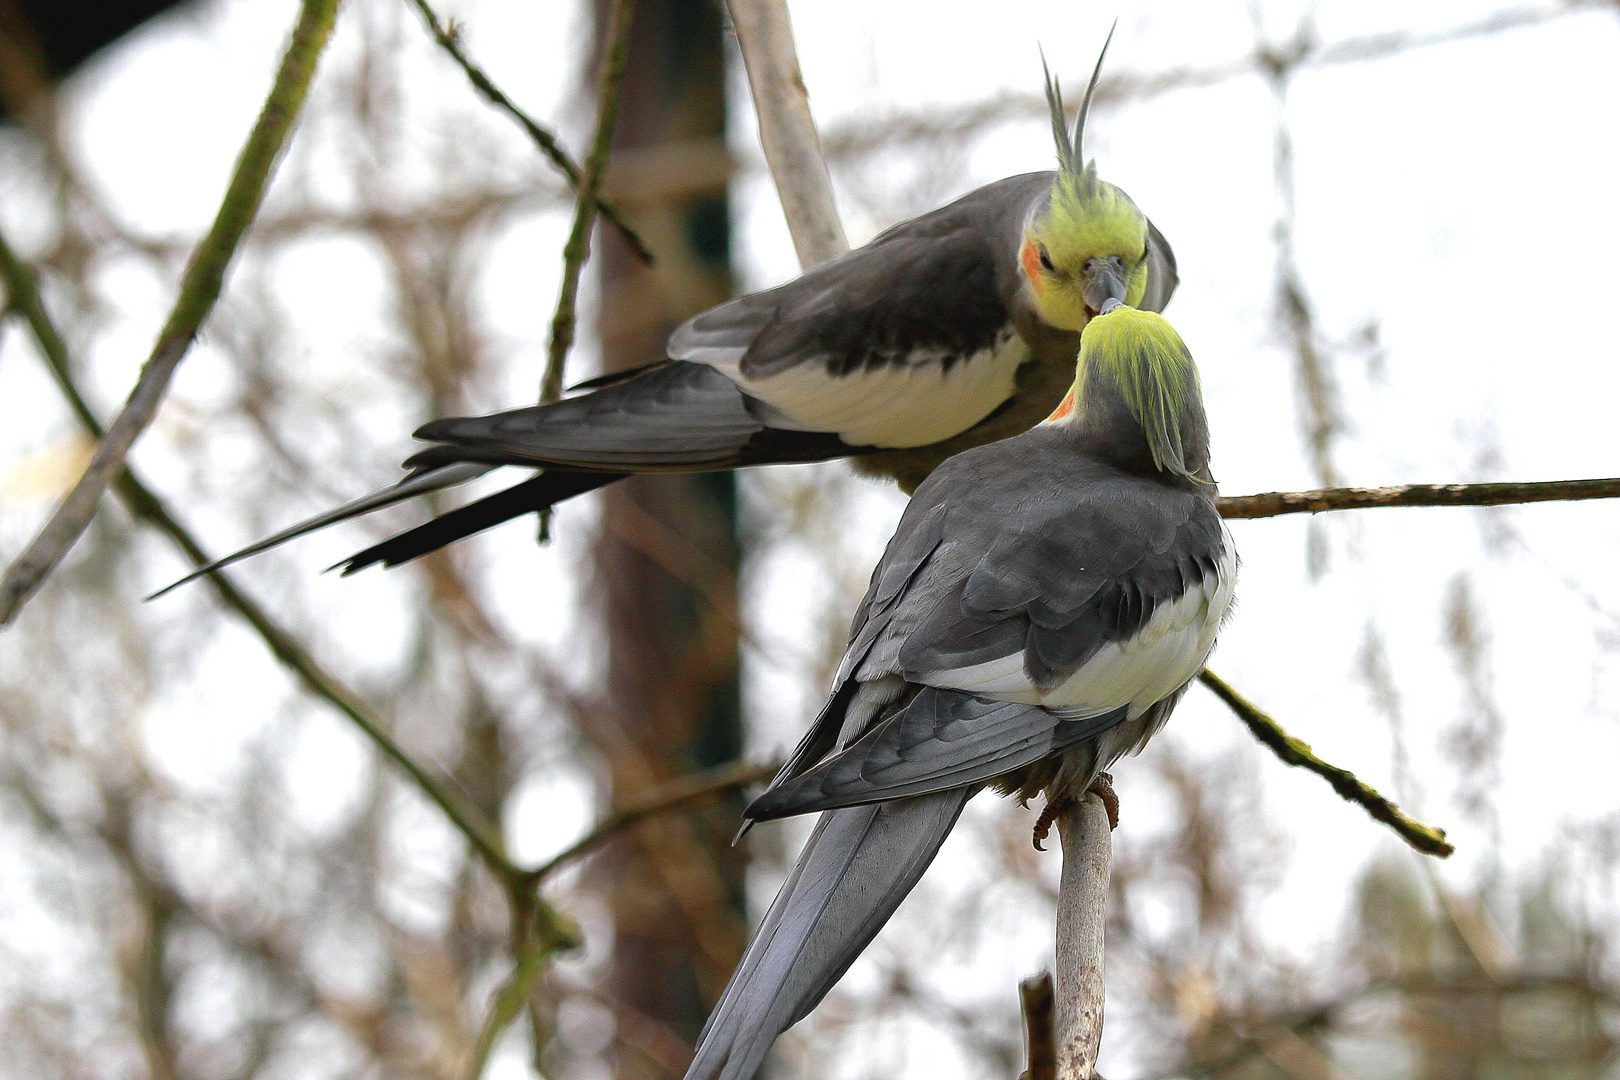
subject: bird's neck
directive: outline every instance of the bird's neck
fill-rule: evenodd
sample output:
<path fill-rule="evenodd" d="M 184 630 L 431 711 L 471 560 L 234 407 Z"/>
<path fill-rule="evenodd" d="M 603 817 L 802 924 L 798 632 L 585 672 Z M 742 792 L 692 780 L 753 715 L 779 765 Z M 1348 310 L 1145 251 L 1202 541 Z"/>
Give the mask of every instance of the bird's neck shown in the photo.
<path fill-rule="evenodd" d="M 1209 466 L 1208 426 L 1194 369 L 1181 387 L 1167 384 L 1161 372 L 1114 370 L 1081 360 L 1074 383 L 1045 423 L 1074 441 L 1089 455 L 1105 461 L 1122 471 L 1190 490 L 1213 490 Z"/>

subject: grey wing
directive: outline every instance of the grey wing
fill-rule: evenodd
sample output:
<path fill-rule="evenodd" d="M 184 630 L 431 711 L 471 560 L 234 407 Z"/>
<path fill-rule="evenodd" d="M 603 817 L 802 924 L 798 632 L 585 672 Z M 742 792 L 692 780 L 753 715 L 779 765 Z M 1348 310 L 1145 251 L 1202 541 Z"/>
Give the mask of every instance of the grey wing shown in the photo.
<path fill-rule="evenodd" d="M 852 449 L 833 436 L 819 433 L 771 431 L 758 414 L 760 406 L 731 379 L 710 366 L 677 361 L 655 366 L 631 378 L 559 402 L 484 416 L 443 419 L 422 426 L 415 437 L 453 446 L 453 453 L 466 459 L 505 464 L 548 465 L 607 471 L 680 471 L 734 467 L 761 461 L 814 460 L 846 454 Z M 418 457 L 445 457 L 445 448 L 435 446 Z"/>
<path fill-rule="evenodd" d="M 960 515 L 967 526 L 982 532 L 963 548 L 981 554 L 966 573 L 954 573 L 948 587 L 927 598 L 927 610 L 910 616 L 911 630 L 898 648 L 895 669 L 909 679 L 938 685 L 960 671 L 965 678 L 956 688 L 1003 697 L 1046 691 L 1070 676 L 1107 645 L 1138 635 L 1161 605 L 1173 603 L 1217 574 L 1228 551 L 1213 500 L 1113 473 L 1082 484 L 1026 485 L 1050 492 L 1035 505 L 996 506 L 994 485 L 979 480 L 971 489 L 990 492 L 991 504 Z M 1018 452 L 1020 439 L 974 451 L 994 468 L 1017 468 L 996 458 Z M 1081 467 L 1060 457 L 1043 463 L 1061 469 Z M 912 586 L 926 598 L 926 580 Z"/>
<path fill-rule="evenodd" d="M 788 782 L 773 785 L 745 810 L 750 820 L 766 820 L 803 813 L 934 793 L 983 783 L 1057 753 L 1124 720 L 1124 708 L 1095 717 L 1069 719 L 1038 706 L 989 700 L 928 686 L 901 710 L 878 724 L 854 743 Z"/>
<path fill-rule="evenodd" d="M 829 700 L 771 783 L 773 789 L 805 771 L 833 750 L 844 726 L 846 714 L 861 685 L 853 678 L 854 670 L 889 625 L 894 603 L 904 592 L 907 585 L 932 556 L 944 532 L 945 506 L 912 502 L 873 573 L 866 595 L 858 606 L 852 622 L 851 639 L 834 680 L 834 688 Z"/>
<path fill-rule="evenodd" d="M 832 378 L 927 360 L 949 366 L 952 358 L 964 358 L 992 347 L 1011 318 L 1005 301 L 1016 291 L 1016 231 L 1030 202 L 1048 189 L 1052 173 L 1033 173 L 989 184 L 944 207 L 895 226 L 862 247 L 814 268 L 782 286 L 742 297 L 697 316 L 671 334 L 667 354 L 674 359 L 708 364 L 751 378 L 771 377 L 797 365 L 821 365 Z"/>
<path fill-rule="evenodd" d="M 1148 266 L 1147 287 L 1139 307 L 1161 313 L 1170 300 L 1179 281 L 1174 253 L 1164 235 L 1149 220 L 1148 227 Z"/>

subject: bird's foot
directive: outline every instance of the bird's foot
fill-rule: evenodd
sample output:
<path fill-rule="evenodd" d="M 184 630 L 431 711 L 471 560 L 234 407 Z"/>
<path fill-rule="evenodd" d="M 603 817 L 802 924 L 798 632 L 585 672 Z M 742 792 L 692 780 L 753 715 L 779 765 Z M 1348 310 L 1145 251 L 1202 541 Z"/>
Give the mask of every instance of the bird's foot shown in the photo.
<path fill-rule="evenodd" d="M 1049 797 L 1033 828 L 1032 841 L 1034 848 L 1039 851 L 1046 851 L 1043 843 L 1047 838 L 1053 823 L 1061 812 L 1074 802 L 1073 796 L 1063 796 L 1054 800 Z"/>
<path fill-rule="evenodd" d="M 1059 814 L 1076 802 L 1074 796 L 1063 796 L 1054 800 L 1050 799 L 1038 817 L 1033 829 L 1032 842 L 1036 850 L 1044 851 L 1043 842 L 1048 838 L 1052 825 Z M 1097 794 L 1107 814 L 1111 830 L 1117 829 L 1119 821 L 1119 799 L 1112 786 L 1110 773 L 1099 773 L 1088 788 L 1086 794 Z"/>
<path fill-rule="evenodd" d="M 1097 795 L 1105 808 L 1109 821 L 1111 831 L 1118 828 L 1120 809 L 1119 798 L 1112 785 L 1111 774 L 1101 771 L 1086 790 Z"/>

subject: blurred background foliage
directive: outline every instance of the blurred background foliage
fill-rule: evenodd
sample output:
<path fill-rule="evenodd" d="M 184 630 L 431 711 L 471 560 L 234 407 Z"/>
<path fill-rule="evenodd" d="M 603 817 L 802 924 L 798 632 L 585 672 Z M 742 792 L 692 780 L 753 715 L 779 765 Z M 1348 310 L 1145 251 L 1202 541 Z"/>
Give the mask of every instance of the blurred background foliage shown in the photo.
<path fill-rule="evenodd" d="M 1462 854 L 1437 868 L 1263 753 L 1196 690 L 1168 733 L 1121 773 L 1103 1072 L 1122 1077 L 1593 1078 L 1615 1075 L 1617 859 L 1612 509 L 1596 506 L 1508 511 L 1406 511 L 1244 527 L 1246 609 L 1217 660 L 1316 746 L 1452 830 Z M 1613 3 L 1354 5 L 1171 4 L 1126 16 L 1099 105 L 1099 155 L 1178 245 L 1184 287 L 1170 311 L 1203 361 L 1227 492 L 1319 484 L 1612 474 L 1612 296 L 1618 13 Z M 0 649 L 0 1075 L 185 1078 L 459 1075 L 511 957 L 506 897 L 435 808 L 286 672 L 205 586 L 139 604 L 184 568 L 168 543 L 112 500 Z M 602 814 L 682 772 L 787 747 L 815 709 L 900 497 L 833 465 L 625 485 L 560 509 L 547 547 L 518 524 L 392 572 L 336 581 L 312 571 L 416 517 L 396 511 L 242 567 L 245 587 L 390 721 L 392 736 L 497 821 L 526 863 L 560 852 Z M 572 195 L 515 126 L 476 97 L 403 0 L 348 0 L 296 138 L 209 327 L 133 462 L 209 546 L 223 549 L 394 478 L 410 429 L 431 416 L 512 406 L 535 396 Z M 0 0 L 0 227 L 34 267 L 92 406 L 105 418 L 125 394 L 272 70 L 291 4 L 197 0 L 144 23 L 136 6 Z M 735 794 L 644 822 L 550 883 L 546 895 L 580 923 L 584 945 L 549 967 L 491 1065 L 491 1076 L 679 1077 L 698 1026 L 804 830 L 760 828 L 734 852 Z M 670 326 L 728 294 L 793 272 L 735 56 L 715 0 L 642 0 L 608 188 L 658 257 L 647 269 L 601 228 L 571 380 L 655 357 Z M 852 240 L 1046 157 L 1032 44 L 1079 73 L 1104 28 L 1046 4 L 1002 11 L 898 4 L 795 7 L 810 88 Z M 1030 849 L 1028 811 L 981 799 L 896 922 L 772 1062 L 772 1077 L 1014 1077 L 1021 1065 L 1015 985 L 1049 950 L 1056 859 Z M 578 148 L 589 130 L 599 7 L 482 0 L 445 7 L 499 83 Z M 10 309 L 0 321 L 0 551 L 18 551 L 83 463 L 88 446 Z M 1483 314 L 1519 298 L 1520 275 L 1559 286 L 1568 339 L 1531 338 Z M 1415 87 L 1450 106 L 1435 118 L 1410 101 L 1420 137 L 1482 176 L 1478 192 L 1402 155 L 1396 101 Z M 1403 323 L 1415 292 L 1469 371 Z M 1496 356 L 1571 355 L 1549 390 Z M 1367 206 L 1419 248 L 1407 252 L 1356 216 Z M 1362 142 L 1361 172 L 1334 165 L 1333 140 Z M 1492 86 L 1522 102 L 1525 114 L 1497 112 Z"/>

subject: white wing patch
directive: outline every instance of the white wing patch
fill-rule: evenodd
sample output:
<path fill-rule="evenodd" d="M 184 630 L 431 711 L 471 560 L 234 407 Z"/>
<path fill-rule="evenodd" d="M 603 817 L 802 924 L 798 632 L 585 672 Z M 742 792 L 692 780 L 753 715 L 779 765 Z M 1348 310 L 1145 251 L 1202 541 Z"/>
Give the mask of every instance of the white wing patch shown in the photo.
<path fill-rule="evenodd" d="M 1014 394 L 1017 368 L 1031 357 L 1027 347 L 1010 326 L 999 333 L 994 345 L 944 365 L 947 354 L 937 350 L 914 353 L 904 361 L 842 376 L 829 376 L 823 363 L 807 360 L 765 377 L 751 378 L 740 373 L 733 358 L 709 356 L 703 358 L 778 412 L 772 425 L 792 430 L 836 433 L 849 444 L 887 448 L 924 446 L 955 436 L 981 421 Z"/>
<path fill-rule="evenodd" d="M 1229 532 L 1222 524 L 1223 552 L 1215 573 L 1174 602 L 1159 607 L 1144 628 L 1132 638 L 1107 644 L 1062 683 L 1042 694 L 1025 671 L 1022 652 L 962 669 L 915 673 L 913 681 L 1005 701 L 1040 705 L 1073 719 L 1096 717 L 1128 705 L 1127 719 L 1133 719 L 1196 675 L 1212 650 L 1216 633 L 1231 603 L 1237 570 L 1236 550 Z"/>

